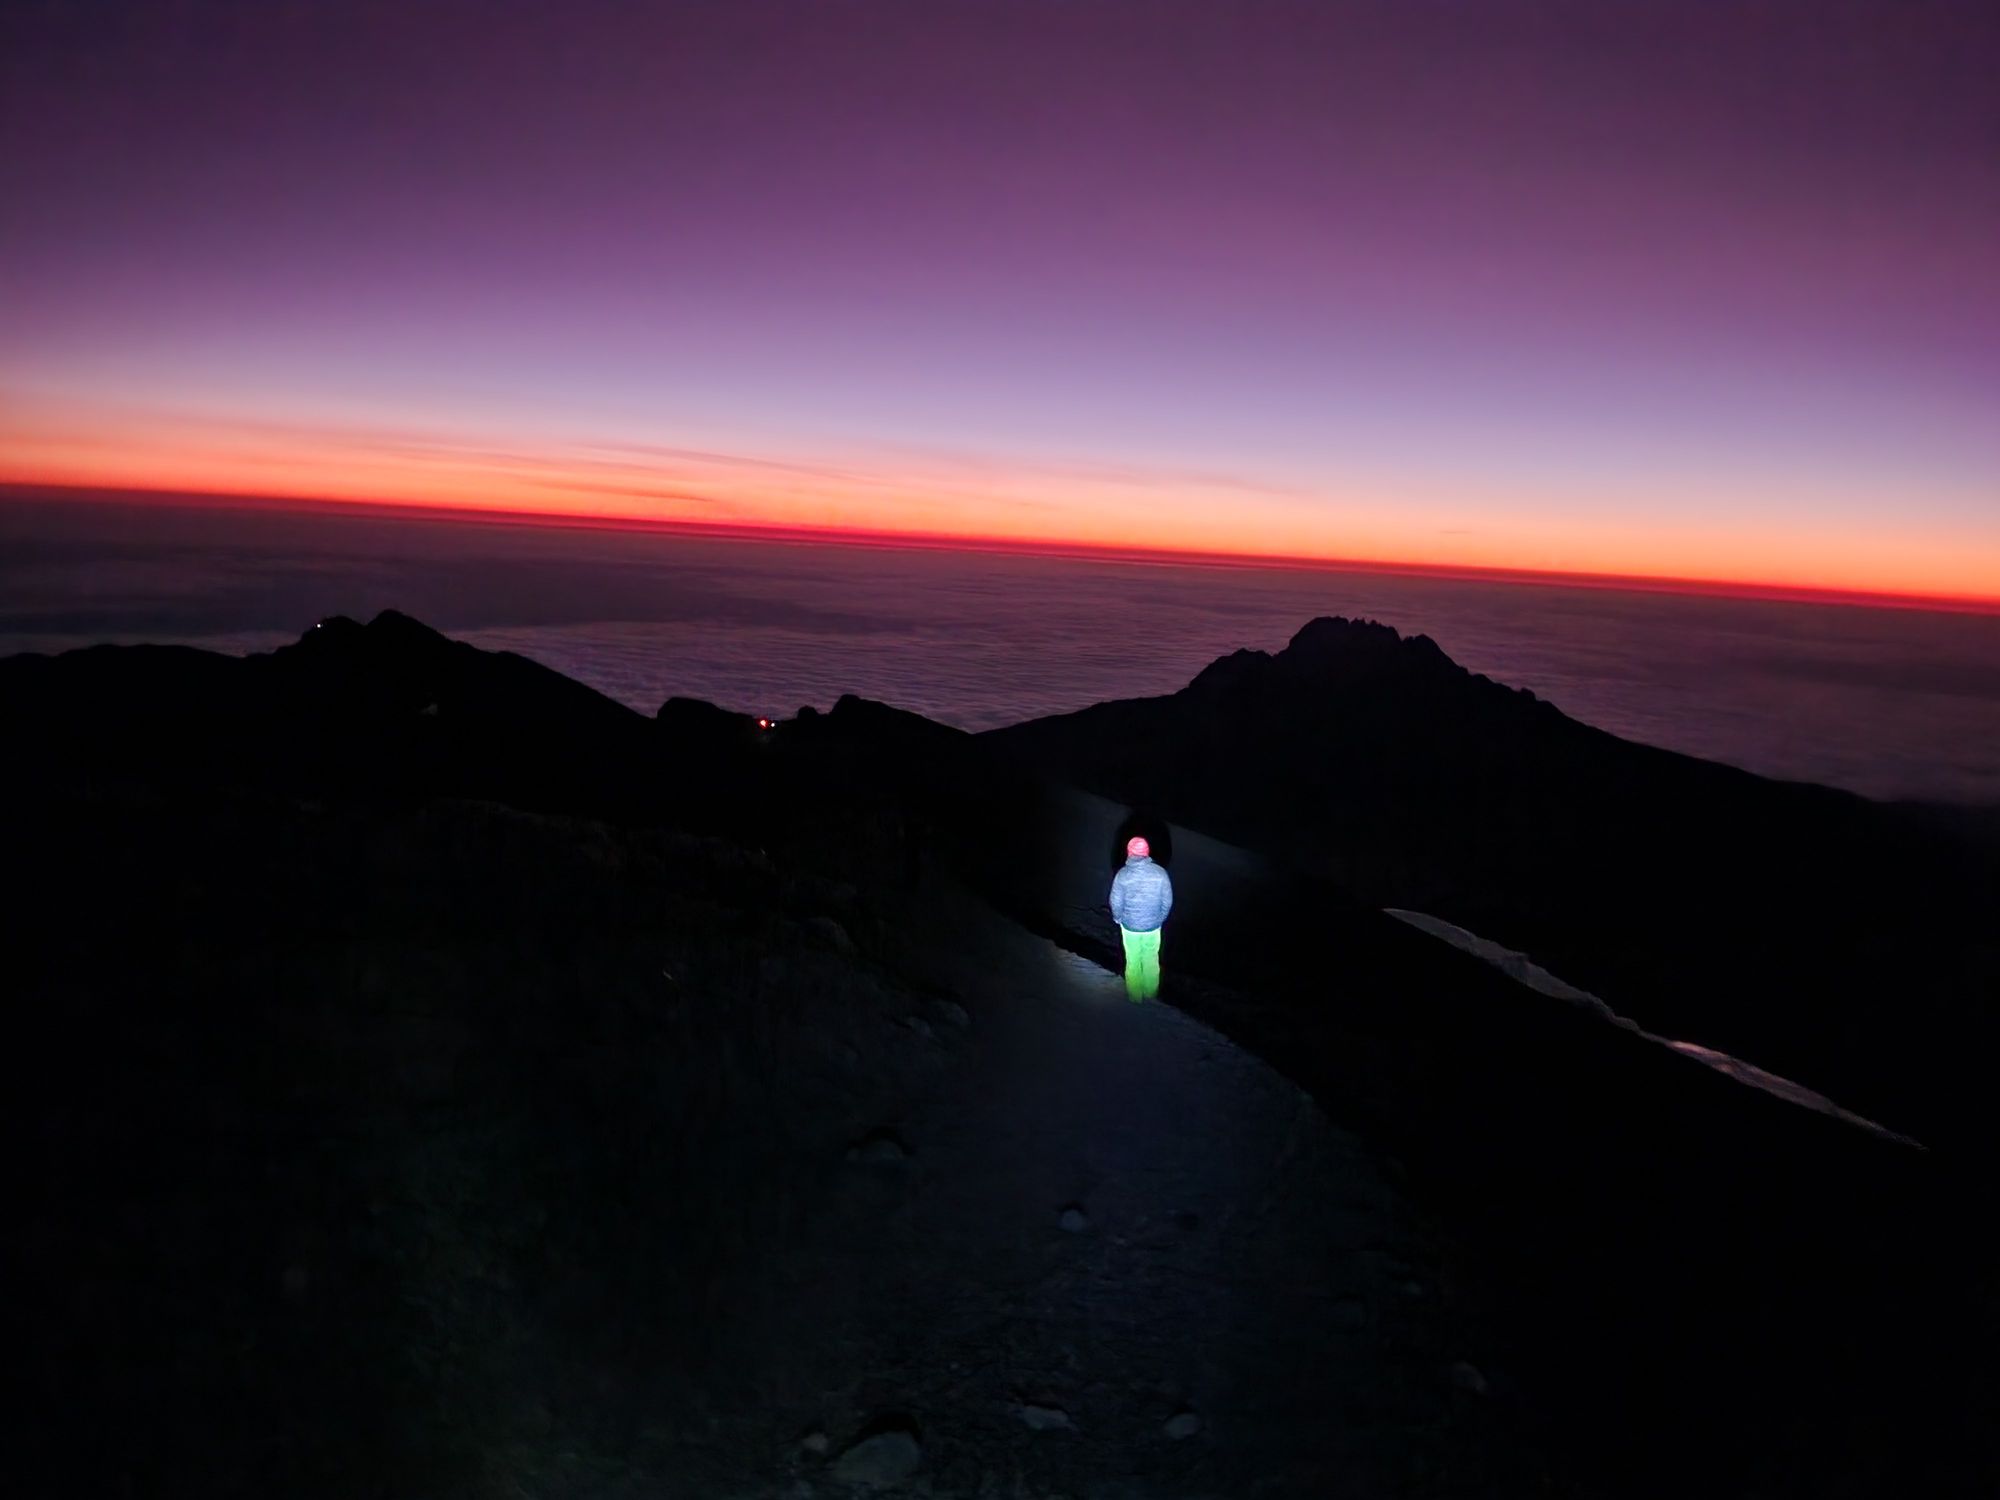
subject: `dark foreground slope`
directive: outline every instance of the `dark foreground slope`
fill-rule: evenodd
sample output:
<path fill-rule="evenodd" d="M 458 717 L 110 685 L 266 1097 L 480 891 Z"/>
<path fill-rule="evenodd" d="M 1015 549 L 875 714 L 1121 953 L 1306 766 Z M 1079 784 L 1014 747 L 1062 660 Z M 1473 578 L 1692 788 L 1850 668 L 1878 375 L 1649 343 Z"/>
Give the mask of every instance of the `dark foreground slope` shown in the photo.
<path fill-rule="evenodd" d="M 1369 904 L 1425 910 L 1522 951 L 1656 1032 L 1722 1049 L 1805 1082 L 1940 1149 L 1985 1150 L 1995 1131 L 1984 1078 L 2000 1024 L 2000 867 L 1990 844 L 1958 833 L 1949 822 L 1814 785 L 1785 783 L 1618 738 L 1569 719 L 1549 703 L 1462 670 L 1430 641 L 1375 624 L 1323 618 L 1305 627 L 1282 653 L 1236 652 L 1169 697 L 1116 702 L 991 733 L 991 743 L 1070 781 L 1335 879 Z"/>
<path fill-rule="evenodd" d="M 1480 962 L 1367 907 L 1334 882 L 1243 855 L 1148 814 L 1030 781 L 1024 771 L 966 749 L 948 760 L 933 725 L 854 704 L 826 727 L 867 719 L 871 743 L 928 748 L 934 784 L 954 787 L 944 824 L 965 831 L 964 865 L 996 906 L 1078 952 L 1115 966 L 1117 937 L 1097 899 L 1125 833 L 1139 828 L 1167 849 L 1180 894 L 1167 945 L 1168 998 L 1284 1068 L 1330 1113 L 1406 1165 L 1413 1195 L 1448 1228 L 1465 1282 L 1501 1350 L 1495 1381 L 1524 1393 L 1560 1490 L 1609 1496 L 1986 1494 L 2000 1481 L 1989 1411 L 2000 1395 L 1981 1349 L 1996 1327 L 1993 1281 L 1979 1224 L 1991 1198 L 1980 1172 L 1750 1089 L 1572 1004 L 1520 987 Z"/>
<path fill-rule="evenodd" d="M 397 617 L 329 628 L 269 660 L 110 652 L 0 666 L 23 735 L 8 847 L 35 875 L 9 956 L 15 1042 L 4 1082 L 9 1138 L 28 1146 L 4 1243 L 18 1278 L 11 1346 L 36 1379 L 13 1466 L 41 1494 L 847 1496 L 869 1476 L 930 1495 L 1538 1494 L 1541 1474 L 1509 1397 L 1474 1398 L 1452 1369 L 1488 1357 L 1445 1287 L 1436 1239 L 1368 1150 L 1269 1069 L 1176 1011 L 1125 1007 L 1114 979 L 999 916 L 954 877 L 966 738 L 926 724 L 911 745 L 865 704 L 768 733 L 699 704 L 671 703 L 649 722 L 516 661 L 479 655 Z M 1028 810 L 996 782 L 974 821 Z"/>
<path fill-rule="evenodd" d="M 1167 1000 L 1282 1066 L 1362 1147 L 1337 1149 L 1306 1122 L 1275 1144 L 1245 1132 L 1252 1098 L 1125 1064 L 1171 1044 L 1170 1028 L 1101 994 L 1030 933 L 1106 966 L 1112 937 L 1098 903 L 1125 811 L 1012 765 L 984 741 L 854 699 L 766 732 L 697 704 L 670 704 L 651 722 L 517 660 L 480 655 L 391 616 L 252 662 L 117 652 L 0 664 L 0 698 L 22 730 L 11 845 L 37 874 L 10 959 L 21 982 L 7 1096 L 31 1165 L 9 1246 L 29 1291 L 15 1344 L 43 1377 L 27 1467 L 65 1460 L 72 1493 L 244 1493 L 839 1494 L 837 1450 L 873 1422 L 922 1420 L 914 1493 L 1118 1494 L 1183 1494 L 1975 1495 L 1993 1492 L 1991 1301 L 1970 1188 L 1949 1164 L 1757 1093 L 1513 983 L 1318 879 L 1156 823 L 1183 894 L 1169 942 Z M 1336 1247 L 1275 1229 L 1327 1194 L 1404 1206 L 1433 1229 L 1372 1229 Z M 1197 1210 L 1159 1203 L 1152 1135 L 1242 1151 Z M 1071 1152 L 1092 1224 L 1070 1235 L 1036 1171 Z M 1161 1439 L 1162 1423 L 1193 1399 L 1215 1420 L 1212 1446 Z M 1076 1421 L 1032 1431 L 1001 1397 Z M 1084 1379 L 1103 1349 L 1128 1350 L 1113 1379 Z M 1024 1229 L 999 1208 L 1016 1196 L 1047 1216 Z M 809 1418 L 832 1438 L 826 1457 L 796 1443 Z M 976 1138 L 1004 1130 L 983 1189 Z M 107 1440 L 54 1440 L 80 1418 Z M 1386 1308 L 1348 1286 L 1406 1289 Z"/>

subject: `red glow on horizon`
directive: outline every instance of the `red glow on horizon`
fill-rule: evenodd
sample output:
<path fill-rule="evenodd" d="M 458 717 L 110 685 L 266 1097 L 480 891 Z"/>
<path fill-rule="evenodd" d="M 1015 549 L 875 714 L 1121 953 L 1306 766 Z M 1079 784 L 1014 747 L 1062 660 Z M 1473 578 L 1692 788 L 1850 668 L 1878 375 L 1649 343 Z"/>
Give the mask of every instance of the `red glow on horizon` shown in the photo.
<path fill-rule="evenodd" d="M 1830 26 L 1815 5 L 1672 6 L 1580 27 L 1533 0 L 1470 6 L 1179 6 L 1167 25 L 1153 6 L 582 7 L 482 6 L 471 29 L 447 6 L 189 4 L 218 22 L 192 25 L 182 7 L 27 6 L 0 126 L 0 195 L 23 206 L 0 244 L 0 484 L 315 499 L 481 521 L 1225 567 L 1311 568 L 1960 610 L 2000 609 L 2000 429 L 1992 420 L 2000 314 L 1990 101 L 2000 38 L 1988 8 L 1863 0 Z"/>
<path fill-rule="evenodd" d="M 489 425 L 269 421 L 139 406 L 120 408 L 33 394 L 0 405 L 0 485 L 238 497 L 240 503 L 369 506 L 396 513 L 522 524 L 644 530 L 852 545 L 979 550 L 1237 567 L 1316 568 L 1984 610 L 2000 606 L 2000 551 L 1990 522 L 1946 485 L 1923 513 L 1893 514 L 1878 503 L 1873 488 L 1708 469 L 1691 478 L 1636 463 L 1634 477 L 1608 489 L 1494 471 L 1462 476 L 1337 465 L 1311 478 L 1213 469 L 1164 455 L 1149 459 L 917 446 L 829 437 L 809 443 L 772 437 L 689 444 L 570 430 L 497 432 Z"/>
<path fill-rule="evenodd" d="M 1497 567 L 1445 562 L 1112 545 L 1047 538 L 745 522 L 705 522 L 517 507 L 272 494 L 218 489 L 119 488 L 53 483 L 22 484 L 0 480 L 0 499 L 61 496 L 68 503 L 116 502 L 199 508 L 360 515 L 428 522 L 670 535 L 722 541 L 994 554 L 1143 566 L 1342 572 L 1724 598 L 2000 615 L 2000 596 L 1826 587 L 1744 578 L 1704 578 L 1657 574 Z"/>

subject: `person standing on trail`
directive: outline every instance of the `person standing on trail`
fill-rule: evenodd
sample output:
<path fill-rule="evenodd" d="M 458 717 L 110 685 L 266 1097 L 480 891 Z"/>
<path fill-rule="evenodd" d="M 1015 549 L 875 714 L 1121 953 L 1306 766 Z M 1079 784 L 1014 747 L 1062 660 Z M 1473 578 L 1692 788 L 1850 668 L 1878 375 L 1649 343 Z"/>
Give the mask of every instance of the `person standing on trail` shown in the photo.
<path fill-rule="evenodd" d="M 1125 863 L 1113 879 L 1110 896 L 1110 910 L 1121 931 L 1126 964 L 1125 975 L 1128 998 L 1135 1003 L 1157 997 L 1160 981 L 1159 956 L 1163 926 L 1172 906 L 1172 883 L 1166 870 L 1151 860 L 1149 842 L 1142 836 L 1134 836 L 1127 842 Z"/>

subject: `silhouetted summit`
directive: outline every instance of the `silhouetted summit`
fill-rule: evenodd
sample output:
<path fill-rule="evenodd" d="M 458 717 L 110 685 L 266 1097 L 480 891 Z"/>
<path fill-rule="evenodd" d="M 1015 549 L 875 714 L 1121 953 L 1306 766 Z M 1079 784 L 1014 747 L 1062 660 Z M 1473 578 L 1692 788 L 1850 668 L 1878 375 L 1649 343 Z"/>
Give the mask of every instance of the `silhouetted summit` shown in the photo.
<path fill-rule="evenodd" d="M 16 747 L 28 764 L 53 763 L 121 778 L 135 773 L 134 746 L 144 746 L 144 774 L 197 783 L 225 782 L 302 790 L 320 794 L 462 795 L 567 807 L 598 805 L 657 778 L 659 743 L 643 717 L 585 686 L 516 654 L 479 651 L 393 610 L 362 624 L 343 616 L 326 619 L 274 653 L 237 658 L 181 648 L 94 648 L 57 657 L 22 656 L 0 661 L 0 690 L 22 728 Z"/>
<path fill-rule="evenodd" d="M 1426 635 L 1403 637 L 1393 628 L 1374 621 L 1320 616 L 1301 628 L 1283 650 L 1275 654 L 1241 649 L 1210 664 L 1199 673 L 1191 686 L 1214 688 L 1258 683 L 1273 672 L 1300 679 L 1313 678 L 1325 685 L 1352 685 L 1395 674 L 1406 676 L 1430 670 L 1466 676 Z"/>
<path fill-rule="evenodd" d="M 1209 665 L 1176 695 L 1114 702 L 989 733 L 988 742 L 1085 787 L 1340 880 L 1369 903 L 1430 911 L 1527 953 L 1655 1030 L 1720 1047 L 1822 1087 L 1921 1135 L 1951 1135 L 1965 1123 L 1952 1099 L 1976 1099 L 1983 1089 L 1939 1090 L 1942 1050 L 1993 1040 L 1994 951 L 1977 933 L 2000 885 L 1990 858 L 1900 810 L 1828 788 L 1785 782 L 1629 741 L 1577 722 L 1533 695 L 1464 670 L 1431 641 L 1368 620 L 1314 619 L 1278 654 L 1240 651 Z M 1888 1029 L 1887 995 L 1903 1024 Z"/>
<path fill-rule="evenodd" d="M 492 732 L 522 733 L 560 721 L 569 733 L 629 729 L 638 716 L 611 699 L 529 659 L 507 652 L 487 652 L 456 641 L 396 610 L 384 610 L 364 626 L 346 617 L 332 617 L 304 633 L 299 641 L 264 658 L 247 658 L 246 665 L 304 712 L 385 718 L 414 713 L 452 721 L 471 719 Z"/>
<path fill-rule="evenodd" d="M 1500 684 L 1460 666 L 1427 635 L 1402 635 L 1392 627 L 1370 620 L 1320 616 L 1302 627 L 1279 653 L 1239 650 L 1204 667 L 1189 684 L 1189 692 L 1224 695 L 1294 692 L 1308 694 L 1380 692 L 1394 697 L 1406 711 L 1421 703 L 1434 704 L 1440 711 L 1546 715 L 1555 711 L 1529 691 Z"/>
<path fill-rule="evenodd" d="M 238 1495 L 460 1492 L 492 1477 L 492 1452 L 578 1454 L 597 1480 L 678 1464 L 638 1489 L 735 1493 L 744 1474 L 818 1474 L 795 1434 L 862 1431 L 882 1393 L 924 1415 L 924 1448 L 965 1478 L 1048 1463 L 1065 1493 L 1101 1492 L 1079 1465 L 1198 1464 L 1203 1493 L 1340 1437 L 1287 1494 L 1353 1472 L 1370 1492 L 1686 1496 L 1723 1473 L 1766 1495 L 1990 1493 L 1990 1264 L 1974 1232 L 1988 1175 L 1726 1076 L 1373 909 L 1403 891 L 1538 956 L 1659 1029 L 1740 1051 L 1924 1137 L 1982 1091 L 1985 958 L 1937 836 L 1907 832 L 1893 810 L 1620 742 L 1372 622 L 1313 621 L 1284 651 L 1227 656 L 1182 692 L 978 737 L 857 697 L 771 725 L 681 698 L 645 717 L 519 657 L 479 651 L 393 613 L 327 621 L 266 657 L 121 647 L 0 661 L 0 694 L 17 766 L 9 853 L 34 877 L 16 904 L 10 1134 L 35 1148 L 22 1202 L 26 1352 L 50 1417 L 85 1411 L 129 1442 L 49 1448 L 83 1493 L 139 1492 L 165 1473 Z M 1106 885 L 1135 826 L 1175 868 L 1167 1008 L 1137 1013 L 1115 996 Z M 1244 1394 L 1215 1454 L 1159 1441 L 1158 1371 L 1218 1364 Z M 1087 1378 L 1083 1447 L 993 1416 L 1049 1369 Z M 1337 1159 L 1294 1094 L 1227 1087 L 1229 1051 L 1189 1016 L 1268 1059 L 1357 1138 Z M 1140 1255 L 1110 1302 L 1096 1271 L 1048 1273 L 1060 1253 Z M 1336 1250 L 1281 1235 L 1280 1202 L 1335 1216 Z M 1424 1462 L 1403 1485 L 1340 1439 L 1342 1425 Z M 1055 1206 L 1097 1180 L 1088 1232 L 1061 1236 Z M 1119 805 L 1060 784 L 1026 757 L 1074 763 Z M 1436 1227 L 1439 1259 L 1384 1234 L 1402 1220 Z M 904 1155 L 855 1162 L 850 1143 L 888 1138 Z M 1215 1189 L 1209 1213 L 1185 1197 L 1194 1163 Z"/>

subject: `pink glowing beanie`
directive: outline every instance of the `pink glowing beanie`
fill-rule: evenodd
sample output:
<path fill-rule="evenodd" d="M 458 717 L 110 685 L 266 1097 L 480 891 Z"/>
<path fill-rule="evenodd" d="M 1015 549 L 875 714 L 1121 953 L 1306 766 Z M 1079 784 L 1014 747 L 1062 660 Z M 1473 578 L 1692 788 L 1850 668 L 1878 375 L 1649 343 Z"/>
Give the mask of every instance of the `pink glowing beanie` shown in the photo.
<path fill-rule="evenodd" d="M 1149 857 L 1150 847 L 1147 839 L 1142 836 L 1135 836 L 1128 841 L 1126 848 L 1128 857 L 1135 858 Z"/>

